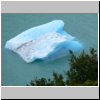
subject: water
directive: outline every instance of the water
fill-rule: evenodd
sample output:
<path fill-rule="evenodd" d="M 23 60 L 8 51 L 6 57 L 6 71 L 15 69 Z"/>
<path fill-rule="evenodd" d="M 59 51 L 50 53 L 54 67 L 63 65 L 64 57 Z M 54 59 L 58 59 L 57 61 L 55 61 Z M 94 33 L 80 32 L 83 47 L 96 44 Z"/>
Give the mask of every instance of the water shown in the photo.
<path fill-rule="evenodd" d="M 64 29 L 67 32 L 76 37 L 78 41 L 79 41 L 83 44 L 85 51 L 88 51 L 90 47 L 94 47 L 97 51 L 98 47 L 98 15 L 96 14 L 2 14 L 2 38 L 1 42 L 2 46 L 2 85 L 5 86 L 24 86 L 28 83 L 33 79 L 37 77 L 38 78 L 43 77 L 47 78 L 51 77 L 53 71 L 54 72 L 63 73 L 64 71 L 69 69 L 68 59 L 67 57 L 61 58 L 57 60 L 49 62 L 45 62 L 37 60 L 35 62 L 28 64 L 23 61 L 18 55 L 4 48 L 6 41 L 17 35 L 26 30 L 29 28 L 42 24 L 49 22 L 56 19 L 60 19 L 64 21 L 65 24 Z"/>

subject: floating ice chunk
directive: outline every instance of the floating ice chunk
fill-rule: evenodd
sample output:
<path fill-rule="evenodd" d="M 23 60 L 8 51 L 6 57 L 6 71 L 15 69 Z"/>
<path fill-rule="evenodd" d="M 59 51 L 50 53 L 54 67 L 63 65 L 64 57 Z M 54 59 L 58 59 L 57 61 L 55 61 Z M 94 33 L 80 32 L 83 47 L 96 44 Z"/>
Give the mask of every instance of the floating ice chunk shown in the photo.
<path fill-rule="evenodd" d="M 37 39 L 35 40 L 30 41 L 24 44 L 15 50 L 15 52 L 19 54 L 26 62 L 31 62 L 35 60 L 36 59 L 41 59 L 47 57 L 48 55 L 49 54 L 54 51 L 55 48 L 60 44 L 67 41 L 67 39 L 58 33 L 52 32 L 53 33 L 49 33 L 45 34 Z"/>
<path fill-rule="evenodd" d="M 60 57 L 65 56 L 66 56 L 67 53 L 70 49 L 76 51 L 80 50 L 82 47 L 82 46 L 79 42 L 74 40 L 74 37 L 67 33 L 68 32 L 63 31 L 64 23 L 62 20 L 56 20 L 51 22 L 50 22 L 46 24 L 41 25 L 27 30 L 23 32 L 15 37 L 7 41 L 5 47 L 15 52 L 21 56 L 24 60 L 24 61 L 28 63 L 31 62 L 32 62 L 37 59 L 50 59 L 48 58 L 53 59 L 51 58 L 56 59 Z"/>
<path fill-rule="evenodd" d="M 58 32 L 60 29 L 60 33 L 61 32 L 64 26 L 64 22 L 61 20 L 57 20 L 50 22 L 46 24 L 41 25 L 36 27 L 31 28 L 25 31 L 13 38 L 8 41 L 7 42 L 5 47 L 11 49 L 11 50 L 15 49 L 21 45 L 25 43 L 31 41 L 29 40 L 33 40 L 36 39 L 42 35 L 43 35 L 49 32 Z"/>

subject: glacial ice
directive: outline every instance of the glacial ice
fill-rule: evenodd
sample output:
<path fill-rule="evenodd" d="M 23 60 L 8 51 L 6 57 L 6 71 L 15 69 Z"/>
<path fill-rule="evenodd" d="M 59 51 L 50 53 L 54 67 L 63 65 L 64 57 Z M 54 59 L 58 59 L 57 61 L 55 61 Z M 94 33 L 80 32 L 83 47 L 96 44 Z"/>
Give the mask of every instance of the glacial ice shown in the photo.
<path fill-rule="evenodd" d="M 61 20 L 55 20 L 53 21 L 48 23 L 35 27 L 29 29 L 25 31 L 11 39 L 6 42 L 5 48 L 6 48 L 15 52 L 22 57 L 25 62 L 29 63 L 35 61 L 36 59 L 40 59 L 47 60 L 55 59 L 68 55 L 69 50 L 74 50 L 72 51 L 77 52 L 82 48 L 82 44 L 75 40 L 75 37 L 72 36 L 63 30 L 64 24 L 65 23 Z"/>

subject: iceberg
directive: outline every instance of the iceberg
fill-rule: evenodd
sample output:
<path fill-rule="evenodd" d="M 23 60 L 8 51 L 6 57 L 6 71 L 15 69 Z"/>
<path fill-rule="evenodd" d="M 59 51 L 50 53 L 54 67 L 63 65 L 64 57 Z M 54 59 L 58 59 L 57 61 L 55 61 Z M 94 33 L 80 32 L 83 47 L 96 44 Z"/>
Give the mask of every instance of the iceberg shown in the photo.
<path fill-rule="evenodd" d="M 53 60 L 68 55 L 69 50 L 74 50 L 72 51 L 77 52 L 82 48 L 82 44 L 75 40 L 75 37 L 72 36 L 63 30 L 64 24 L 65 23 L 61 20 L 55 20 L 53 21 L 52 21 L 48 23 L 35 27 L 29 29 L 23 32 L 11 39 L 6 42 L 5 47 L 6 48 L 10 50 L 11 50 L 19 55 L 25 62 L 29 63 L 35 61 L 37 59 L 47 60 L 51 60 L 51 59 Z"/>

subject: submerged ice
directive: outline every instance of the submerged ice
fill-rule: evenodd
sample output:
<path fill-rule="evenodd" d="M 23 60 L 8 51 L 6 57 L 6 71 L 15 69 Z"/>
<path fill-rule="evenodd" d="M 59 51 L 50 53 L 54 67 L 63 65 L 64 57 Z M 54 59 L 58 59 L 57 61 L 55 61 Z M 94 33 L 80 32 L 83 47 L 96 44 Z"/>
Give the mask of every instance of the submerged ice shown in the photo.
<path fill-rule="evenodd" d="M 82 46 L 79 42 L 74 39 L 76 38 L 72 36 L 63 30 L 64 24 L 65 23 L 61 20 L 55 20 L 46 24 L 41 25 L 36 27 L 31 28 L 25 31 L 13 38 L 7 41 L 5 46 L 6 48 L 11 50 L 15 52 L 23 58 L 23 60 L 27 62 L 27 63 L 32 62 L 37 59 L 49 60 L 54 59 L 68 55 L 69 51 L 69 50 L 73 50 L 74 52 L 78 52 L 82 47 Z"/>

